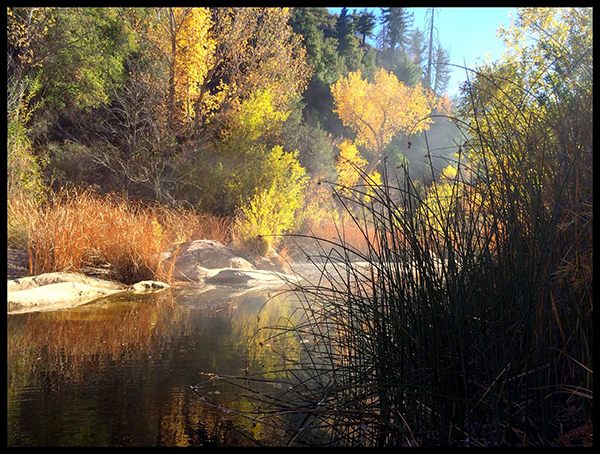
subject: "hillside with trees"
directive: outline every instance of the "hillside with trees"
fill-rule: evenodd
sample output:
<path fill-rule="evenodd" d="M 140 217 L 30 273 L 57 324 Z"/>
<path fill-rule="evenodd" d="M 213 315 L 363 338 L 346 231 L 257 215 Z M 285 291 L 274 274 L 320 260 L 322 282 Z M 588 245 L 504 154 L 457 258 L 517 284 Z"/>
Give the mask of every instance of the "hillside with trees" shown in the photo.
<path fill-rule="evenodd" d="M 192 239 L 213 238 L 257 258 L 277 250 L 283 255 L 297 253 L 285 239 L 296 237 L 321 241 L 317 263 L 341 264 L 336 277 L 324 268 L 318 286 L 301 288 L 309 307 L 300 324 L 273 327 L 280 336 L 310 333 L 314 343 L 301 345 L 305 368 L 289 370 L 287 377 L 308 377 L 281 385 L 307 409 L 293 440 L 310 444 L 311 427 L 328 443 L 345 445 L 540 446 L 565 445 L 582 433 L 591 444 L 593 432 L 593 31 L 592 8 L 519 8 L 509 27 L 497 30 L 506 47 L 500 59 L 464 69 L 468 77 L 456 99 L 447 95 L 450 53 L 436 33 L 437 8 L 429 8 L 425 28 L 418 28 L 405 8 L 381 7 L 378 13 L 344 8 L 334 15 L 327 8 L 213 7 L 7 7 L 7 247 L 28 253 L 29 272 L 108 270 L 110 278 L 130 283 L 145 279 L 171 279 L 162 254 Z M 260 395 L 256 406 L 270 403 L 287 417 L 292 411 Z"/>
<path fill-rule="evenodd" d="M 252 195 L 271 185 L 263 167 L 273 146 L 282 146 L 286 153 L 298 152 L 298 160 L 310 175 L 335 179 L 334 157 L 340 153 L 337 146 L 357 133 L 336 115 L 331 86 L 351 73 L 358 73 L 371 82 L 377 70 L 385 69 L 407 87 L 431 86 L 430 76 L 423 68 L 442 67 L 447 57 L 432 60 L 431 47 L 443 53 L 443 47 L 427 41 L 427 34 L 411 27 L 411 19 L 402 8 L 384 8 L 379 18 L 364 10 L 331 15 L 326 8 L 8 8 L 8 117 L 18 124 L 9 128 L 9 170 L 9 190 L 25 185 L 34 191 L 71 185 L 96 187 L 102 192 L 114 191 L 130 197 L 173 203 L 184 201 L 204 210 L 231 215 Z M 401 146 L 403 134 L 392 135 L 385 145 L 394 143 L 393 158 L 417 162 L 416 152 Z M 428 104 L 430 111 L 451 105 L 444 95 L 445 84 L 437 81 Z M 379 36 L 373 35 L 377 22 L 381 24 Z"/>

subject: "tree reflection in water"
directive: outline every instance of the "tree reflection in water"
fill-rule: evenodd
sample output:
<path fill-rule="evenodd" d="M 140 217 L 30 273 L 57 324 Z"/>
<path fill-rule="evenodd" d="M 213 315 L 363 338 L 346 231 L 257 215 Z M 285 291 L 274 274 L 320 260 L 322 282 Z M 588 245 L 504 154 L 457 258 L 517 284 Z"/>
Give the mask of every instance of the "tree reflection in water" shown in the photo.
<path fill-rule="evenodd" d="M 208 446 L 253 445 L 257 443 L 274 444 L 272 431 L 223 409 L 248 410 L 248 403 L 236 392 L 216 388 L 208 391 L 211 401 L 200 399 L 190 388 L 212 374 L 224 376 L 243 375 L 244 371 L 269 369 L 289 353 L 281 342 L 269 344 L 257 328 L 259 319 L 266 322 L 289 316 L 294 309 L 283 298 L 264 303 L 269 296 L 261 292 L 233 298 L 207 293 L 201 296 L 172 289 L 161 293 L 131 297 L 113 297 L 68 310 L 9 315 L 7 324 L 8 446 Z"/>

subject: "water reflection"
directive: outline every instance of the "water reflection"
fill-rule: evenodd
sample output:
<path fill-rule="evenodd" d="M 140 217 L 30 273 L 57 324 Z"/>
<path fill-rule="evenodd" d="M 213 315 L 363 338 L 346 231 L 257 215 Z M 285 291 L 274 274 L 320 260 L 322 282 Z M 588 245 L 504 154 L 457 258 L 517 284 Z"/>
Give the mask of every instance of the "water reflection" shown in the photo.
<path fill-rule="evenodd" d="M 235 393 L 217 388 L 207 391 L 210 401 L 199 398 L 190 388 L 213 374 L 239 376 L 250 370 L 255 372 L 280 360 L 286 345 L 268 345 L 268 330 L 257 331 L 259 321 L 266 326 L 282 317 L 289 317 L 293 312 L 293 302 L 289 297 L 275 296 L 267 305 L 268 292 L 240 293 L 216 288 L 201 294 L 185 289 L 173 289 L 156 294 L 134 297 L 114 297 L 68 310 L 7 315 L 8 446 L 236 446 L 253 445 L 252 438 L 276 445 L 277 435 L 246 420 L 237 419 L 224 409 L 243 410 L 244 404 Z"/>

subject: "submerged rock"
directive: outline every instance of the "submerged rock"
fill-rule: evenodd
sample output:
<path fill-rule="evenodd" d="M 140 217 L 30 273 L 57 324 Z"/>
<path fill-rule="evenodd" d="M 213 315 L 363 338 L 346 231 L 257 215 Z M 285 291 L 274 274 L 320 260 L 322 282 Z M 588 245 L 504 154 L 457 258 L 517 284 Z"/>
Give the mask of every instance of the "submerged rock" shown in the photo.
<path fill-rule="evenodd" d="M 127 290 L 135 292 L 141 292 L 156 291 L 166 289 L 171 287 L 167 284 L 159 281 L 145 280 L 147 281 L 141 281 L 135 284 L 130 286 Z"/>
<path fill-rule="evenodd" d="M 286 283 L 297 279 L 296 278 L 273 271 L 255 270 L 223 269 L 217 272 L 212 276 L 206 279 L 206 284 L 229 285 L 266 286 L 280 286 Z"/>

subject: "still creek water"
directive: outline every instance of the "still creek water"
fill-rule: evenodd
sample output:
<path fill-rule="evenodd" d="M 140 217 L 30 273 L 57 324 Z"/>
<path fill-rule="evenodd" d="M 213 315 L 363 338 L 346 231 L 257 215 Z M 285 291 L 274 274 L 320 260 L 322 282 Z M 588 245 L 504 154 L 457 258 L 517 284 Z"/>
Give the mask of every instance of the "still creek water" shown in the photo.
<path fill-rule="evenodd" d="M 257 291 L 235 296 L 230 289 L 213 289 L 202 293 L 181 289 L 171 289 L 157 294 L 125 299 L 114 297 L 67 310 L 7 315 L 7 426 L 8 446 L 237 446 L 256 445 L 251 439 L 261 440 L 265 445 L 276 445 L 281 438 L 263 426 L 255 426 L 245 418 L 237 417 L 226 410 L 240 405 L 234 393 L 215 387 L 206 392 L 211 404 L 199 398 L 190 387 L 203 382 L 213 374 L 241 376 L 247 367 L 256 369 L 276 360 L 272 351 L 255 336 L 259 324 L 292 312 L 296 300 L 289 295 L 269 299 L 266 291 Z"/>

